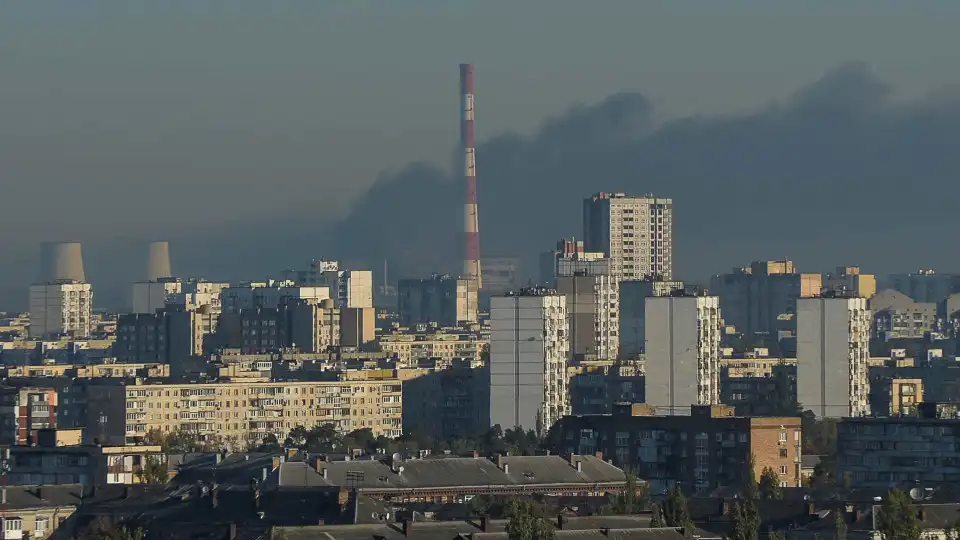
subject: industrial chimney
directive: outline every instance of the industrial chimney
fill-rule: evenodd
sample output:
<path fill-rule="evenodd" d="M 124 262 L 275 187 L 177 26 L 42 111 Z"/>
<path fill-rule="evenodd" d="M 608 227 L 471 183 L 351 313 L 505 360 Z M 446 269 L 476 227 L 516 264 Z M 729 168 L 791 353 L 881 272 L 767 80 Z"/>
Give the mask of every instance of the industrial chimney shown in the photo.
<path fill-rule="evenodd" d="M 68 280 L 72 281 L 85 282 L 85 276 L 83 267 L 81 243 L 60 243 L 46 242 L 41 245 L 41 269 L 40 282 L 49 283 Z"/>
<path fill-rule="evenodd" d="M 150 244 L 148 253 L 147 270 L 147 281 L 157 281 L 163 278 L 167 278 L 172 277 L 168 242 L 154 242 Z"/>
<path fill-rule="evenodd" d="M 474 66 L 470 64 L 460 64 L 461 121 L 461 142 L 463 150 L 466 194 L 465 209 L 465 248 L 463 277 L 469 281 L 468 288 L 479 291 L 482 287 L 480 258 L 476 171 L 474 125 Z M 476 311 L 476 306 L 468 306 L 470 310 Z M 467 299 L 471 297 L 468 291 Z"/>

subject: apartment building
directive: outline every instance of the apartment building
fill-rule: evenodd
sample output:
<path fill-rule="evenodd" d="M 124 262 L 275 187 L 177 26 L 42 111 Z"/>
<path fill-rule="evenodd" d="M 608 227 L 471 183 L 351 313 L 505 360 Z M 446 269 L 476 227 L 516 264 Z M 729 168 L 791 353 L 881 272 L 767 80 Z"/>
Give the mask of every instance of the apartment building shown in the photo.
<path fill-rule="evenodd" d="M 754 359 L 725 359 L 721 362 L 720 381 L 720 395 L 722 403 L 734 407 L 738 416 L 774 416 L 786 413 L 785 408 L 797 396 L 796 381 L 797 365 L 795 359 L 752 358 Z"/>
<path fill-rule="evenodd" d="M 340 344 L 345 347 L 361 347 L 366 344 L 376 341 L 376 310 L 372 307 L 355 308 L 350 307 L 340 309 Z"/>
<path fill-rule="evenodd" d="M 726 324 L 735 326 L 738 331 L 746 335 L 765 334 L 776 336 L 780 328 L 779 317 L 783 314 L 796 312 L 796 299 L 821 295 L 822 277 L 819 273 L 800 273 L 791 260 L 777 261 L 754 261 L 747 267 L 733 269 L 732 273 L 715 275 L 710 280 L 709 291 L 719 297 Z"/>
<path fill-rule="evenodd" d="M 633 472 L 648 483 L 652 493 L 659 493 L 678 484 L 688 494 L 705 494 L 722 487 L 742 488 L 748 477 L 750 457 L 753 461 L 755 478 L 759 478 L 765 468 L 770 467 L 779 475 L 782 487 L 801 486 L 801 422 L 799 417 L 781 417 L 763 418 L 735 416 L 731 407 L 721 405 L 692 407 L 689 415 L 652 416 L 650 407 L 640 404 L 615 405 L 613 415 L 567 416 L 556 425 L 560 442 L 554 450 L 561 452 L 592 454 L 599 452 L 613 460 L 614 465 Z"/>
<path fill-rule="evenodd" d="M 447 362 L 460 358 L 472 358 L 479 359 L 489 350 L 490 339 L 473 332 L 434 328 L 421 331 L 398 330 L 380 335 L 378 342 L 383 353 L 395 359 L 402 366 L 409 366 L 421 359 L 437 359 Z"/>
<path fill-rule="evenodd" d="M 670 296 L 656 297 L 647 297 L 645 301 L 646 402 L 662 414 L 688 414 L 692 405 L 710 405 L 720 403 L 719 373 L 720 369 L 720 339 L 723 322 L 721 317 L 719 298 L 714 296 L 690 295 L 679 292 Z"/>
<path fill-rule="evenodd" d="M 658 198 L 651 195 L 640 197 L 629 196 L 624 193 L 599 193 L 583 200 L 584 247 L 587 252 L 601 252 L 611 260 L 611 273 L 619 279 L 644 279 L 653 278 L 667 280 L 672 279 L 673 225 L 672 200 L 668 198 Z"/>
<path fill-rule="evenodd" d="M 584 248 L 584 241 L 573 238 L 569 239 L 564 238 L 557 242 L 555 249 L 539 254 L 539 282 L 543 284 L 553 284 L 558 275 L 571 275 L 585 269 L 589 274 L 610 274 L 610 259 L 606 258 L 602 252 L 586 252 Z M 560 268 L 562 263 L 564 268 Z"/>
<path fill-rule="evenodd" d="M 918 408 L 924 400 L 924 385 L 922 379 L 908 379 L 885 376 L 870 369 L 870 388 L 869 399 L 871 415 L 880 417 L 913 416 L 918 413 Z"/>
<path fill-rule="evenodd" d="M 28 445 L 36 443 L 38 430 L 53 428 L 57 427 L 58 393 L 56 389 L 47 387 L 22 386 L 24 387 L 0 387 L 0 444 L 9 445 Z"/>
<path fill-rule="evenodd" d="M 871 319 L 866 298 L 827 295 L 822 297 L 802 298 L 797 301 L 797 396 L 804 409 L 812 410 L 818 417 L 840 417 L 863 416 L 869 414 L 869 389 L 868 368 L 870 323 Z"/>
<path fill-rule="evenodd" d="M 920 417 L 897 417 L 881 418 L 865 417 L 841 419 L 837 427 L 837 478 L 846 478 L 854 489 L 864 488 L 887 489 L 894 487 L 909 488 L 920 486 L 930 487 L 960 482 L 960 422 L 954 415 L 954 410 L 941 416 L 936 403 L 924 403 L 919 406 Z"/>
<path fill-rule="evenodd" d="M 349 380 L 175 384 L 145 380 L 83 380 L 70 389 L 72 394 L 85 394 L 85 400 L 78 400 L 74 414 L 85 419 L 87 440 L 116 445 L 141 443 L 149 431 L 156 430 L 166 433 L 179 430 L 195 434 L 202 440 L 219 440 L 231 447 L 246 447 L 247 443 L 261 440 L 270 433 L 281 439 L 297 424 L 309 427 L 320 424 L 331 424 L 344 433 L 368 427 L 375 436 L 397 437 L 401 435 L 402 417 L 401 380 L 394 378 Z"/>
<path fill-rule="evenodd" d="M 884 288 L 891 288 L 919 302 L 939 302 L 951 295 L 960 292 L 960 274 L 941 274 L 932 269 L 920 269 L 916 272 L 889 275 L 880 286 Z"/>
<path fill-rule="evenodd" d="M 500 424 L 504 429 L 519 427 L 544 433 L 556 420 L 570 412 L 569 395 L 566 367 L 570 352 L 566 298 L 552 289 L 522 289 L 519 293 L 491 298 L 490 385 L 490 425 Z"/>
<path fill-rule="evenodd" d="M 893 289 L 885 289 L 870 297 L 867 303 L 872 315 L 872 337 L 884 341 L 892 339 L 922 339 L 927 333 L 939 330 L 938 321 L 938 307 L 936 302 L 917 302 L 905 295 Z"/>
<path fill-rule="evenodd" d="M 838 266 L 834 272 L 825 274 L 823 280 L 823 288 L 828 291 L 841 292 L 847 295 L 870 299 L 877 293 L 877 281 L 875 276 L 871 274 L 864 274 L 858 266 Z"/>
<path fill-rule="evenodd" d="M 490 371 L 478 362 L 453 361 L 447 368 L 431 370 L 402 370 L 406 372 L 416 372 L 416 376 L 406 375 L 403 384 L 403 431 L 431 437 L 437 440 L 448 440 L 458 437 L 476 436 L 490 428 Z"/>
<path fill-rule="evenodd" d="M 433 274 L 429 279 L 401 279 L 398 285 L 398 311 L 400 324 L 404 326 L 435 323 L 443 327 L 454 327 L 478 321 L 478 294 L 476 283 L 464 278 L 457 278 L 444 274 Z"/>
<path fill-rule="evenodd" d="M 158 463 L 166 463 L 166 456 L 160 446 L 125 446 L 65 445 L 47 444 L 43 442 L 45 431 L 41 431 L 38 444 L 34 446 L 16 446 L 11 448 L 10 471 L 7 478 L 10 485 L 72 485 L 137 484 L 144 483 L 144 467 L 149 459 Z"/>
<path fill-rule="evenodd" d="M 134 283 L 132 289 L 132 313 L 139 314 L 152 314 L 159 310 L 171 305 L 185 309 L 196 309 L 207 304 L 214 313 L 221 313 L 221 291 L 225 288 L 229 287 L 229 283 L 218 283 L 197 279 L 184 279 L 171 277 L 154 280 Z"/>
<path fill-rule="evenodd" d="M 311 299 L 283 299 L 277 307 L 244 308 L 236 312 L 223 313 L 220 317 L 217 340 L 221 346 L 238 349 L 245 354 L 265 353 L 285 348 L 295 348 L 303 352 L 319 353 L 340 345 L 341 310 L 331 298 L 318 301 Z"/>
<path fill-rule="evenodd" d="M 566 297 L 566 306 L 569 322 L 569 336 L 572 359 L 579 361 L 590 359 L 617 359 L 619 354 L 619 305 L 618 282 L 609 274 L 591 275 L 583 272 L 572 275 L 558 275 L 556 279 L 556 291 Z"/>
<path fill-rule="evenodd" d="M 271 280 L 266 282 L 253 282 L 226 288 L 221 291 L 223 313 L 237 313 L 244 309 L 265 308 L 276 308 L 289 301 L 303 300 L 307 303 L 316 303 L 331 298 L 330 288 L 325 286 L 298 286 L 290 281 L 275 281 Z"/>
<path fill-rule="evenodd" d="M 607 361 L 586 361 L 568 368 L 571 409 L 571 415 L 610 414 L 617 403 L 640 403 L 645 401 L 645 379 L 641 362 L 622 362 L 605 360 Z"/>
<path fill-rule="evenodd" d="M 619 354 L 622 359 L 633 359 L 638 357 L 645 351 L 645 329 L 646 297 L 668 296 L 675 292 L 684 290 L 684 282 L 676 281 L 659 281 L 649 280 L 624 280 L 619 282 L 619 326 Z"/>
<path fill-rule="evenodd" d="M 92 320 L 91 313 L 93 301 L 93 290 L 89 283 L 72 280 L 62 280 L 54 282 L 30 285 L 29 294 L 30 322 L 29 334 L 33 338 L 45 338 L 66 335 L 75 338 L 84 338 L 90 335 Z"/>
<path fill-rule="evenodd" d="M 157 363 L 176 364 L 192 356 L 204 354 L 205 342 L 217 330 L 218 316 L 209 306 L 190 310 L 169 306 L 151 314 L 139 313 L 123 314 L 118 317 L 116 340 L 113 349 L 116 359 L 122 363 Z"/>

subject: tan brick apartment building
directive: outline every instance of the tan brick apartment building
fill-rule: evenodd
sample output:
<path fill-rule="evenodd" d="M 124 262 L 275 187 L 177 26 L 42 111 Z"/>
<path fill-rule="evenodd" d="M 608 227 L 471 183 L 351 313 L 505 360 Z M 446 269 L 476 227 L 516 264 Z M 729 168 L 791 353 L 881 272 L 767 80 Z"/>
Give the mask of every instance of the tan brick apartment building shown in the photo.
<path fill-rule="evenodd" d="M 617 466 L 630 471 L 648 482 L 655 494 L 678 483 L 687 493 L 705 494 L 719 487 L 742 487 L 747 476 L 747 464 L 752 455 L 754 461 L 754 474 L 758 480 L 764 468 L 769 467 L 778 473 L 783 486 L 801 486 L 801 422 L 799 417 L 739 417 L 733 415 L 733 408 L 726 406 L 693 406 L 690 416 L 649 416 L 649 408 L 641 404 L 618 404 L 611 415 L 566 416 L 555 427 L 559 452 L 589 454 L 600 452 Z"/>
<path fill-rule="evenodd" d="M 296 425 L 311 427 L 320 424 L 334 424 L 342 433 L 369 427 L 375 436 L 397 437 L 401 435 L 402 413 L 401 382 L 395 376 L 391 378 L 349 380 L 345 377 L 323 381 L 182 383 L 174 384 L 161 381 L 128 380 L 94 380 L 72 387 L 86 396 L 71 402 L 77 408 L 74 414 L 85 417 L 86 438 L 101 444 L 140 443 L 151 429 L 166 432 L 181 430 L 194 433 L 202 440 L 218 438 L 230 446 L 245 447 L 248 442 L 259 441 L 271 433 L 281 439 Z"/>

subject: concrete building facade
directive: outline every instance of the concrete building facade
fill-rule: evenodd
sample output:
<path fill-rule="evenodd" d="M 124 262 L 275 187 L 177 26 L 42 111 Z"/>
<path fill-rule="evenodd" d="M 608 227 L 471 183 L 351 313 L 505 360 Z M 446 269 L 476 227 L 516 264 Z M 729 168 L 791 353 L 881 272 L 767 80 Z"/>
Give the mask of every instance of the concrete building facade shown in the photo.
<path fill-rule="evenodd" d="M 871 318 L 866 299 L 854 297 L 833 297 L 802 298 L 797 301 L 797 396 L 804 409 L 811 410 L 819 417 L 855 417 L 869 414 L 869 388 L 868 367 L 870 324 Z"/>
<path fill-rule="evenodd" d="M 723 323 L 718 297 L 712 296 L 698 296 L 676 293 L 672 296 L 650 297 L 645 299 L 646 403 L 654 407 L 658 414 L 688 414 L 692 405 L 711 405 L 720 403 L 720 341 Z"/>
<path fill-rule="evenodd" d="M 318 303 L 331 298 L 330 288 L 323 286 L 298 286 L 288 281 L 268 281 L 270 282 L 249 283 L 242 285 L 225 288 L 221 291 L 222 299 L 222 312 L 227 313 L 236 313 L 243 309 L 264 308 L 276 308 L 289 300 L 301 300 L 310 303 Z"/>
<path fill-rule="evenodd" d="M 672 279 L 673 224 L 672 199 L 649 196 L 639 197 L 628 196 L 623 193 L 599 193 L 584 200 L 583 210 L 584 246 L 587 252 L 601 252 L 611 260 L 611 272 L 619 279 L 657 279 L 668 280 Z"/>
<path fill-rule="evenodd" d="M 478 322 L 478 292 L 476 288 L 476 282 L 443 274 L 435 274 L 428 279 L 401 279 L 398 285 L 398 307 L 400 324 L 406 326 L 420 323 L 424 324 L 436 323 L 443 327 L 451 327 Z"/>
<path fill-rule="evenodd" d="M 551 289 L 523 289 L 516 294 L 491 298 L 490 389 L 490 425 L 499 424 L 503 429 L 519 427 L 544 433 L 555 422 L 570 411 L 568 383 L 566 368 L 570 352 L 566 297 Z"/>
<path fill-rule="evenodd" d="M 30 324 L 29 334 L 33 338 L 41 338 L 67 335 L 77 338 L 89 337 L 92 321 L 91 315 L 93 300 L 92 286 L 86 282 L 62 280 L 57 282 L 43 283 L 31 285 L 29 292 Z"/>
<path fill-rule="evenodd" d="M 796 312 L 796 298 L 819 296 L 822 288 L 822 276 L 817 273 L 799 273 L 791 260 L 781 261 L 755 261 L 748 267 L 734 269 L 732 273 L 716 275 L 711 278 L 709 289 L 711 293 L 719 296 L 726 324 L 734 325 L 738 331 L 746 335 L 769 334 L 776 337 L 779 329 L 778 317 L 783 314 Z"/>
<path fill-rule="evenodd" d="M 590 359 L 612 360 L 618 358 L 619 350 L 619 298 L 617 282 L 611 275 L 579 273 L 575 275 L 558 275 L 556 279 L 556 291 L 566 297 L 566 307 L 569 320 L 569 331 L 571 355 L 575 361 Z"/>
<path fill-rule="evenodd" d="M 782 487 L 799 487 L 802 451 L 801 420 L 797 417 L 750 418 L 734 416 L 732 408 L 725 406 L 695 406 L 684 416 L 653 416 L 649 407 L 639 404 L 617 404 L 612 415 L 570 416 L 563 418 L 558 424 L 560 445 L 555 451 L 589 454 L 600 452 L 617 466 L 631 471 L 647 483 L 652 493 L 660 493 L 677 485 L 688 494 L 705 494 L 722 487 L 742 488 L 750 477 L 748 464 L 753 456 L 753 478 L 760 478 L 764 468 L 769 467 L 779 474 Z"/>
<path fill-rule="evenodd" d="M 619 354 L 622 359 L 635 359 L 645 351 L 645 323 L 646 297 L 666 296 L 685 288 L 682 281 L 625 280 L 619 282 L 619 305 L 620 309 L 619 330 Z"/>
<path fill-rule="evenodd" d="M 7 445 L 29 445 L 37 443 L 37 434 L 39 430 L 57 427 L 58 394 L 55 389 L 44 387 L 20 387 L 16 388 L 4 387 L 0 391 L 0 444 Z"/>

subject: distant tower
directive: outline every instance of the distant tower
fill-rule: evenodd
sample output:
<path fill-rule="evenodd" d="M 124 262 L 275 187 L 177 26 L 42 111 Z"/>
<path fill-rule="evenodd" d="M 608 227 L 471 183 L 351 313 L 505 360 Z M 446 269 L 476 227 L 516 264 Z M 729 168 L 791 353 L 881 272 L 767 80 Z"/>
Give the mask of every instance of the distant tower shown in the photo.
<path fill-rule="evenodd" d="M 41 245 L 41 270 L 40 283 L 51 283 L 59 281 L 68 281 L 86 282 L 85 277 L 82 258 L 81 243 L 54 243 L 48 242 Z"/>
<path fill-rule="evenodd" d="M 460 64 L 461 114 L 461 141 L 464 153 L 464 168 L 466 184 L 465 223 L 465 252 L 463 277 L 475 283 L 474 287 L 478 290 L 482 287 L 480 260 L 475 150 L 474 123 L 474 66 L 470 64 Z"/>
<path fill-rule="evenodd" d="M 154 242 L 150 244 L 148 253 L 147 270 L 147 281 L 157 281 L 163 278 L 168 278 L 172 276 L 168 242 Z"/>

